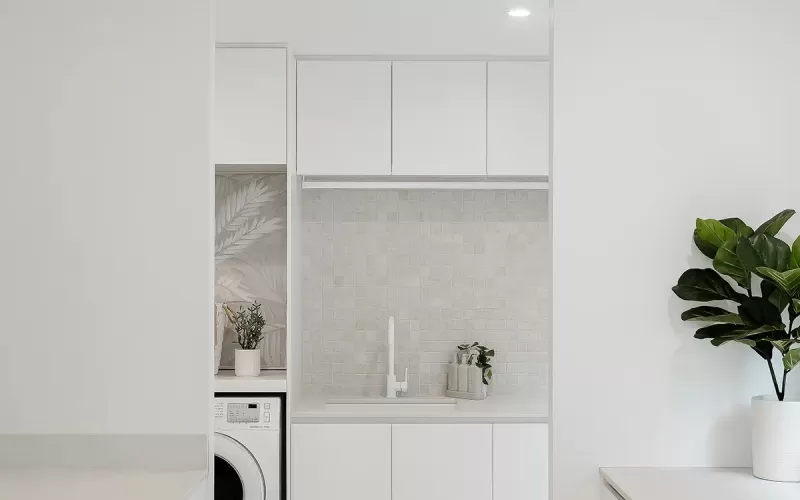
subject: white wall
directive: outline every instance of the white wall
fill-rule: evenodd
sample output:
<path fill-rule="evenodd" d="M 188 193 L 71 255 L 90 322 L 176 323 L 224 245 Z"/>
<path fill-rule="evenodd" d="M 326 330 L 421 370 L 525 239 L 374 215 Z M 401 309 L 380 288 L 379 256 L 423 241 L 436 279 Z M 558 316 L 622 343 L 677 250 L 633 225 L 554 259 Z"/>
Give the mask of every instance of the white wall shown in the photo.
<path fill-rule="evenodd" d="M 218 29 L 217 40 L 223 42 L 287 43 L 294 54 L 335 55 L 531 55 L 544 56 L 549 54 L 549 27 L 548 0 L 405 0 L 399 1 L 367 0 L 217 0 Z M 533 13 L 529 18 L 511 18 L 505 14 L 509 8 L 525 6 Z"/>
<path fill-rule="evenodd" d="M 556 500 L 592 499 L 599 466 L 749 466 L 749 397 L 772 391 L 766 364 L 744 346 L 714 347 L 692 338 L 692 330 L 677 319 L 687 305 L 672 295 L 670 288 L 687 267 L 710 264 L 693 249 L 690 236 L 695 217 L 740 216 L 755 225 L 787 206 L 800 209 L 800 151 L 797 147 L 800 109 L 800 3 L 793 0 L 674 0 L 670 2 L 555 0 L 554 231 L 554 496 Z M 798 219 L 785 232 L 796 235 L 800 230 Z M 799 373 L 790 382 L 800 390 Z"/>
<path fill-rule="evenodd" d="M 188 0 L 102 1 L 25 0 L 4 3 L 0 10 L 0 146 L 3 170 L 0 185 L 0 228 L 4 236 L 0 251 L 0 401 L 0 433 L 158 433 L 207 434 L 209 426 L 211 319 L 212 314 L 213 176 L 209 150 L 212 53 L 211 1 Z"/>

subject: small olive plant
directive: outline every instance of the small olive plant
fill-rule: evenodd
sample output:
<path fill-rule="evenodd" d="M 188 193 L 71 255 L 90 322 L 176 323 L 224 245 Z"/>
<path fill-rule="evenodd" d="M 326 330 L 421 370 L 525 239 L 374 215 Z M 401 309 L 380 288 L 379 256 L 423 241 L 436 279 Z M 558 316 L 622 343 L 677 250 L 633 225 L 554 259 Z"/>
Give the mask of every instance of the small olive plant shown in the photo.
<path fill-rule="evenodd" d="M 710 302 L 720 301 L 737 304 L 735 312 L 725 308 L 706 305 L 689 309 L 681 315 L 682 320 L 713 323 L 697 330 L 694 337 L 700 339 L 709 339 L 714 347 L 733 342 L 748 345 L 767 362 L 777 399 L 784 401 L 787 374 L 800 363 L 800 347 L 792 348 L 795 344 L 800 345 L 800 327 L 795 328 L 795 322 L 800 316 L 800 238 L 796 239 L 791 247 L 776 236 L 790 218 L 795 214 L 795 210 L 784 210 L 754 230 L 738 218 L 724 219 L 697 219 L 693 238 L 698 249 L 713 262 L 713 269 L 690 269 L 683 274 L 672 289 L 677 296 L 687 301 Z M 772 361 L 774 348 L 782 355 L 783 373 L 780 385 Z M 738 292 L 722 275 L 734 281 L 745 293 Z"/>
<path fill-rule="evenodd" d="M 255 302 L 245 310 L 243 306 L 240 306 L 239 311 L 234 313 L 227 305 L 223 307 L 228 318 L 234 325 L 237 336 L 237 341 L 243 350 L 250 350 L 257 349 L 259 344 L 264 337 L 262 331 L 266 324 L 266 322 L 261 312 L 261 304 Z"/>
<path fill-rule="evenodd" d="M 493 375 L 492 371 L 491 358 L 495 356 L 495 351 L 479 344 L 475 342 L 471 344 L 463 344 L 458 346 L 459 351 L 467 355 L 482 371 L 482 378 L 484 385 L 488 385 Z"/>

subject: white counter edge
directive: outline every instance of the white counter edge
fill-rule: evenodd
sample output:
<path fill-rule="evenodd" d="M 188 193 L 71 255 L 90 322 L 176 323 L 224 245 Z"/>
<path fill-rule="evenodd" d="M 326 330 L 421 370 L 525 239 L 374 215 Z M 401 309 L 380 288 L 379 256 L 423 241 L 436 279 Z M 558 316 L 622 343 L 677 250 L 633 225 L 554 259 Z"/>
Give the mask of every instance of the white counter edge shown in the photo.
<path fill-rule="evenodd" d="M 292 413 L 291 420 L 292 424 L 429 424 L 493 424 L 516 423 L 521 424 L 526 423 L 545 424 L 549 423 L 549 418 L 545 416 L 516 415 L 512 416 L 492 415 L 481 416 L 471 415 L 449 415 L 435 416 L 431 415 L 407 416 L 383 416 L 314 414 Z"/>

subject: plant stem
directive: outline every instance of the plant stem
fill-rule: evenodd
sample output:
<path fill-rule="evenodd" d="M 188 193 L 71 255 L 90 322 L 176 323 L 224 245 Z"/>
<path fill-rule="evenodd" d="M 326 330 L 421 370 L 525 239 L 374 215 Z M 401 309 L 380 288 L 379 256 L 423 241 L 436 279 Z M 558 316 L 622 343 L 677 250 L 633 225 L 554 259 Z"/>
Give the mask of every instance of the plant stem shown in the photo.
<path fill-rule="evenodd" d="M 779 401 L 783 401 L 783 396 L 779 388 L 776 375 L 774 369 L 771 358 L 767 360 L 771 375 L 776 395 Z"/>
<path fill-rule="evenodd" d="M 788 372 L 788 371 L 784 369 L 783 374 L 782 385 L 781 392 L 779 396 L 779 401 L 783 401 L 785 397 L 786 387 L 786 380 Z"/>

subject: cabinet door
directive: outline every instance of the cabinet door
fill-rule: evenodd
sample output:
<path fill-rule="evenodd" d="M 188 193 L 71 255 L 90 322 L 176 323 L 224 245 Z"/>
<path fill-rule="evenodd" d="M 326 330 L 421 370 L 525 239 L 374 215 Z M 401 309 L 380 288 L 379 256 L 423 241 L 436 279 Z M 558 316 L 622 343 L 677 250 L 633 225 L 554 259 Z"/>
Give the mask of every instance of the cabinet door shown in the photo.
<path fill-rule="evenodd" d="M 488 175 L 505 176 L 549 176 L 550 126 L 550 67 L 548 62 L 488 62 L 488 134 Z"/>
<path fill-rule="evenodd" d="M 486 174 L 486 63 L 466 61 L 456 62 L 430 62 L 393 62 L 392 117 L 393 156 L 392 175 L 474 176 Z"/>
<path fill-rule="evenodd" d="M 544 424 L 493 424 L 493 466 L 494 500 L 548 500 L 548 473 L 549 449 L 548 426 Z"/>
<path fill-rule="evenodd" d="M 286 50 L 277 48 L 217 48 L 215 66 L 215 113 L 214 156 L 216 164 L 286 164 Z"/>
<path fill-rule="evenodd" d="M 451 499 L 492 500 L 492 435 L 491 424 L 392 424 L 392 500 L 434 500 Z"/>
<path fill-rule="evenodd" d="M 293 424 L 291 428 L 291 474 L 292 500 L 391 500 L 391 426 L 387 424 Z"/>
<path fill-rule="evenodd" d="M 391 62 L 341 61 L 298 61 L 297 69 L 297 172 L 304 175 L 391 175 Z"/>

